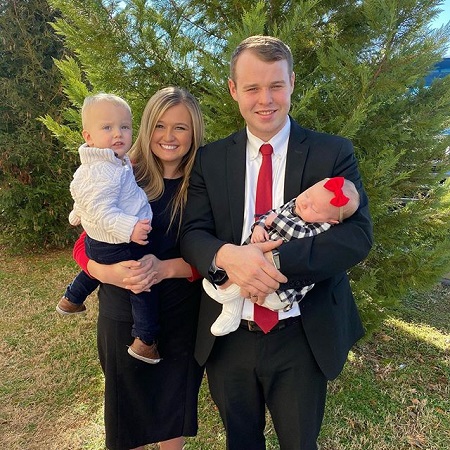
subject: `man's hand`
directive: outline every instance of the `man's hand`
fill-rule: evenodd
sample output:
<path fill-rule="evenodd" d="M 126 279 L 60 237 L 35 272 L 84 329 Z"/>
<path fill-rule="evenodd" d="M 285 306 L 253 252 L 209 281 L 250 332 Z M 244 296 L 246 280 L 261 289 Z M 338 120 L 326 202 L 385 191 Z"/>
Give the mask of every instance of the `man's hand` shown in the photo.
<path fill-rule="evenodd" d="M 241 292 L 244 297 L 253 297 L 254 301 L 261 299 L 262 304 L 267 295 L 278 289 L 280 284 L 287 282 L 287 278 L 279 271 L 275 267 L 264 255 L 282 244 L 282 240 L 268 242 L 238 246 L 231 244 L 226 244 L 220 248 L 216 255 L 216 265 L 226 271 L 230 281 L 237 284 L 241 288 Z"/>

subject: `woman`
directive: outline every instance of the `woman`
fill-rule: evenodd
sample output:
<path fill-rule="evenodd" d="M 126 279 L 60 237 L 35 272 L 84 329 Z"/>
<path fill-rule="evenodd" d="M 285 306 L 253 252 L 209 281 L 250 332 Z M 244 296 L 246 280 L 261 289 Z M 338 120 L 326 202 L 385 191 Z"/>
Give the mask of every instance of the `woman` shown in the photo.
<path fill-rule="evenodd" d="M 99 291 L 98 346 L 99 358 L 105 377 L 105 414 L 106 445 L 109 450 L 142 449 L 145 444 L 159 442 L 161 450 L 182 450 L 185 436 L 194 436 L 197 431 L 197 399 L 203 371 L 193 358 L 200 290 L 199 281 L 191 281 L 197 276 L 195 270 L 180 257 L 179 244 L 179 230 L 185 204 L 189 179 L 196 151 L 202 142 L 204 126 L 200 108 L 194 97 L 185 90 L 169 87 L 159 91 L 151 97 L 143 113 L 138 137 L 130 152 L 137 181 L 147 194 L 154 214 L 150 236 L 155 255 L 147 255 L 140 263 L 131 261 L 105 266 L 86 260 L 83 242 L 79 240 L 74 250 L 75 260 L 94 277 L 103 281 Z M 162 360 L 158 365 L 150 365 L 130 357 L 124 349 L 132 343 L 131 331 L 132 321 L 129 292 L 123 289 L 131 276 L 134 287 L 139 281 L 144 289 L 157 282 L 160 301 L 160 333 L 158 345 Z"/>

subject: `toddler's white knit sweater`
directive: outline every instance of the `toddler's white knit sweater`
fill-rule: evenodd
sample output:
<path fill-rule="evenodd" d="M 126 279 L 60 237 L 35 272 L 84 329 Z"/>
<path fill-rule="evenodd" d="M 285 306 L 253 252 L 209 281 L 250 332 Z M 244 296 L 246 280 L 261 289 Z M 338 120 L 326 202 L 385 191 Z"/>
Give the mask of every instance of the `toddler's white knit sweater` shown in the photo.
<path fill-rule="evenodd" d="M 152 211 L 145 192 L 136 184 L 130 160 L 126 154 L 122 160 L 115 156 L 113 150 L 96 148 L 83 144 L 79 149 L 81 164 L 74 174 L 73 180 L 70 185 L 70 190 L 75 203 L 68 219 L 72 225 L 81 225 L 90 237 L 96 240 L 113 244 L 130 242 L 130 238 L 135 224 L 142 219 L 152 219 Z"/>

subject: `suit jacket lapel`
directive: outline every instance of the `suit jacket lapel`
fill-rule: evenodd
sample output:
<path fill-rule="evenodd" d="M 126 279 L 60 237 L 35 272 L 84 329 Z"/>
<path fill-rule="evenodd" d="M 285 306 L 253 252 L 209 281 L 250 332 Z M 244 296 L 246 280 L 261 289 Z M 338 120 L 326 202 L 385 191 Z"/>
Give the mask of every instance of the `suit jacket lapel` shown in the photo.
<path fill-rule="evenodd" d="M 298 125 L 295 121 L 291 119 L 291 128 L 287 152 L 284 194 L 284 201 L 286 202 L 297 196 L 301 192 L 302 180 L 309 147 L 304 141 L 306 140 L 306 135 L 305 130 Z"/>
<path fill-rule="evenodd" d="M 240 245 L 244 216 L 246 160 L 246 153 L 247 137 L 245 128 L 234 135 L 234 142 L 226 148 L 227 182 L 229 198 L 231 225 L 233 234 L 233 241 Z M 297 196 L 301 191 L 303 173 L 309 148 L 305 142 L 306 136 L 305 130 L 298 125 L 295 121 L 291 119 L 291 130 L 289 140 L 287 153 L 285 183 L 284 190 L 284 200 L 286 202 Z"/>
<path fill-rule="evenodd" d="M 229 195 L 230 215 L 234 243 L 240 244 L 242 232 L 244 215 L 246 160 L 246 151 L 247 137 L 245 129 L 237 132 L 234 138 L 234 143 L 227 147 L 227 182 Z"/>

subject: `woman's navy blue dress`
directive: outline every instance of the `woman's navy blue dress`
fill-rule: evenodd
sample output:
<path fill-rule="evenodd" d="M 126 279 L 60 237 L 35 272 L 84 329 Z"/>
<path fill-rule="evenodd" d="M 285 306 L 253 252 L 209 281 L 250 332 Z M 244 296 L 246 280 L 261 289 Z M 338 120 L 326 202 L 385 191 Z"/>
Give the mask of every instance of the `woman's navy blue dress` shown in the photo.
<path fill-rule="evenodd" d="M 158 349 L 163 360 L 159 364 L 151 365 L 138 360 L 127 354 L 127 348 L 133 341 L 131 334 L 132 321 L 129 291 L 107 284 L 100 285 L 99 293 L 99 312 L 97 336 L 99 358 L 105 377 L 105 411 L 106 447 L 111 450 L 124 450 L 181 436 L 194 436 L 197 431 L 197 399 L 203 371 L 193 358 L 201 287 L 200 280 L 191 283 L 185 278 L 163 280 L 158 286 L 161 331 L 158 341 Z M 161 260 L 180 257 L 179 244 L 177 236 L 177 225 L 167 232 L 170 220 L 171 201 L 181 181 L 181 179 L 165 180 L 165 192 L 161 198 L 151 203 L 153 211 L 152 230 L 149 236 L 154 254 Z"/>

